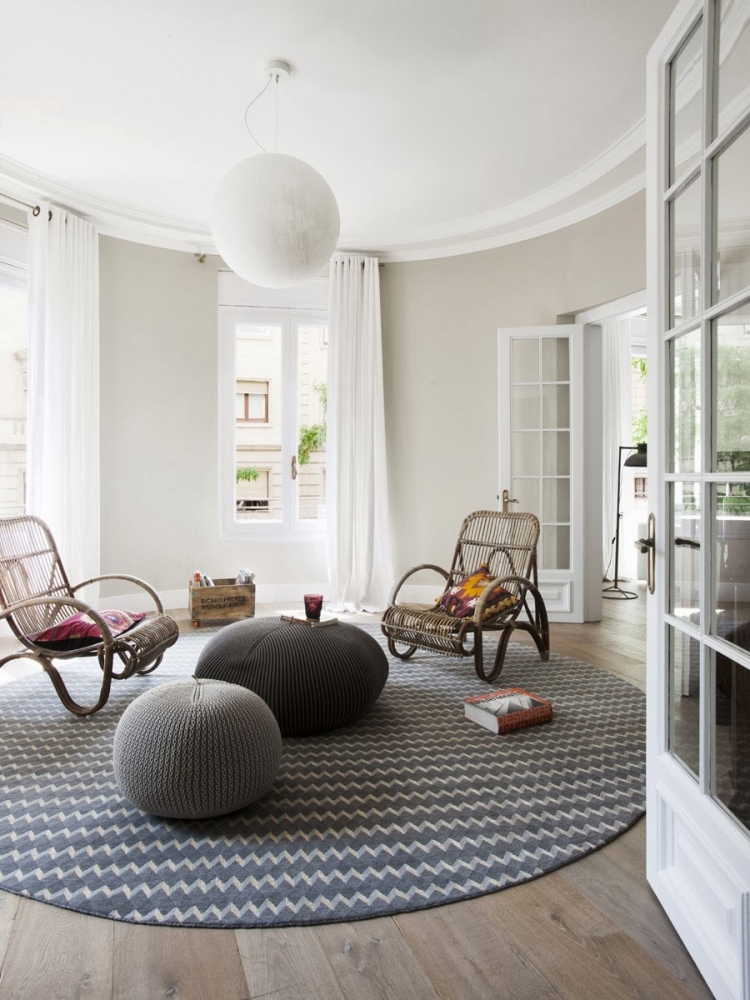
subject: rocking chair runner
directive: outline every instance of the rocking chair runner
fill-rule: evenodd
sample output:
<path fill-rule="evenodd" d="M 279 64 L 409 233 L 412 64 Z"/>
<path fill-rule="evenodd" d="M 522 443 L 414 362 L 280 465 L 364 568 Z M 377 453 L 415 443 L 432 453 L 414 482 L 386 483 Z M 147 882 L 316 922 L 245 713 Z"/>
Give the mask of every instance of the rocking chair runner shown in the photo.
<path fill-rule="evenodd" d="M 124 679 L 136 674 L 150 673 L 160 664 L 164 651 L 178 639 L 178 624 L 166 614 L 156 592 L 145 582 L 133 576 L 112 574 L 95 577 L 74 586 L 70 585 L 50 530 L 42 520 L 31 515 L 0 519 L 0 620 L 6 620 L 24 648 L 0 659 L 0 667 L 15 659 L 28 658 L 38 663 L 49 676 L 64 707 L 76 716 L 94 715 L 108 700 L 112 678 Z M 108 623 L 97 611 L 74 595 L 88 584 L 109 579 L 125 580 L 136 584 L 148 592 L 155 602 L 157 611 L 118 636 L 113 634 Z M 82 706 L 72 698 L 52 661 L 96 655 L 102 671 L 102 684 L 98 699 L 92 706 Z M 74 650 L 55 650 L 35 644 L 33 636 L 79 612 L 83 612 L 101 629 L 101 639 L 92 639 L 90 645 Z M 123 663 L 121 671 L 114 670 L 115 656 Z"/>
<path fill-rule="evenodd" d="M 390 653 L 406 660 L 419 648 L 448 656 L 473 657 L 477 676 L 490 683 L 501 674 L 508 643 L 515 629 L 525 630 L 531 635 L 543 660 L 549 660 L 549 631 L 546 607 L 537 586 L 536 548 L 540 529 L 538 519 L 531 513 L 476 511 L 463 520 L 450 571 L 432 564 L 423 564 L 408 571 L 395 586 L 382 621 L 382 631 L 387 636 Z M 491 579 L 478 600 L 472 617 L 456 618 L 440 605 L 429 606 L 395 603 L 403 584 L 417 572 L 427 569 L 435 570 L 446 579 L 443 594 L 480 568 L 487 563 Z M 490 617 L 485 618 L 488 597 L 499 584 L 517 600 Z M 483 633 L 492 631 L 502 631 L 492 668 L 487 672 L 483 659 Z M 533 611 L 528 604 L 533 597 Z"/>

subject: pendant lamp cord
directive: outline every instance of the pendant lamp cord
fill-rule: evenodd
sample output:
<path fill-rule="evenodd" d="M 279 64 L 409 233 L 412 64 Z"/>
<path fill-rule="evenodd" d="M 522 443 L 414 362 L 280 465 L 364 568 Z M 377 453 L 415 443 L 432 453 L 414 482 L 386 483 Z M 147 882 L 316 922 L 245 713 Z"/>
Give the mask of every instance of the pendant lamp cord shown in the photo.
<path fill-rule="evenodd" d="M 274 75 L 269 75 L 268 81 L 259 93 L 249 103 L 245 111 L 245 124 L 248 132 L 253 140 L 263 153 L 267 153 L 266 149 L 255 136 L 252 131 L 248 122 L 248 114 L 253 105 L 260 99 L 266 91 L 274 78 Z M 277 123 L 276 128 L 278 137 L 278 99 L 277 102 Z M 278 76 L 276 75 L 276 81 L 278 86 Z"/>

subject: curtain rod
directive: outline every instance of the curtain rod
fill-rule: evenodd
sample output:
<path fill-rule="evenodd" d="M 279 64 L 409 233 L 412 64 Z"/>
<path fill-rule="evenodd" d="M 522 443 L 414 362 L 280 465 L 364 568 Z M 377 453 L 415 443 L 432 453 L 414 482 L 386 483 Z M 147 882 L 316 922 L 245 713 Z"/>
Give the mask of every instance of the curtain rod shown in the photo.
<path fill-rule="evenodd" d="M 0 201 L 4 202 L 11 205 L 17 205 L 33 211 L 35 215 L 38 215 L 40 211 L 40 206 L 30 204 L 24 201 L 2 193 L 0 193 Z"/>

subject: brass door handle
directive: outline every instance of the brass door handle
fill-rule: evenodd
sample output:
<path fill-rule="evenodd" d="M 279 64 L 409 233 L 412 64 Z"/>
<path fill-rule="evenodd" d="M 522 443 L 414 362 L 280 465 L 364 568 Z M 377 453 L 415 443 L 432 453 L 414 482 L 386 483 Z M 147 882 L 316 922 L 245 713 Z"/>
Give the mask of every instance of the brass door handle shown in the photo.
<path fill-rule="evenodd" d="M 643 554 L 648 554 L 648 576 L 647 583 L 649 593 L 653 594 L 655 590 L 655 517 L 652 512 L 648 518 L 648 537 L 639 539 L 634 543 L 636 549 Z"/>
<path fill-rule="evenodd" d="M 293 454 L 291 460 L 291 476 L 292 480 L 296 480 L 297 476 L 297 458 L 296 454 Z"/>
<path fill-rule="evenodd" d="M 502 493 L 502 512 L 505 513 L 509 512 L 509 506 L 511 503 L 516 504 L 520 502 L 516 499 L 511 499 L 509 491 L 505 488 Z"/>

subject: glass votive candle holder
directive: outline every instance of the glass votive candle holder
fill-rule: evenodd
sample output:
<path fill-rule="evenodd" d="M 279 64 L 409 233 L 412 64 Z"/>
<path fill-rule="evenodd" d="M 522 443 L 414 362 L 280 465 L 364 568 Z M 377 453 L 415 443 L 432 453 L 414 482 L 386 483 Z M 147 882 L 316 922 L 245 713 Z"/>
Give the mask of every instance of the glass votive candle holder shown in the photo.
<path fill-rule="evenodd" d="M 316 621 L 320 619 L 323 602 L 323 595 L 317 594 L 306 594 L 303 596 L 306 618 Z"/>

